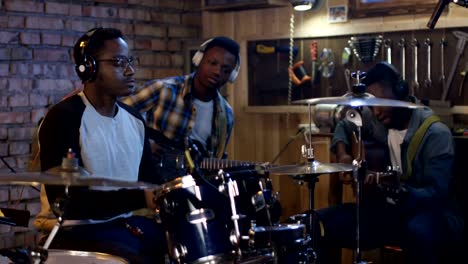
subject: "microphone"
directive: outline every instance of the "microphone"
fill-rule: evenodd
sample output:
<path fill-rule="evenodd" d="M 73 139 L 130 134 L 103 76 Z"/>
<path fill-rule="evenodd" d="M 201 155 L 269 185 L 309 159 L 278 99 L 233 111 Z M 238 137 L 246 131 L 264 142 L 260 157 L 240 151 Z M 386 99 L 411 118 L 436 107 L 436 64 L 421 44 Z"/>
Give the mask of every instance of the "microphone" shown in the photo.
<path fill-rule="evenodd" d="M 441 14 L 445 8 L 451 1 L 452 0 L 439 0 L 435 8 L 427 25 L 428 28 L 433 29 L 434 29 L 435 26 Z"/>

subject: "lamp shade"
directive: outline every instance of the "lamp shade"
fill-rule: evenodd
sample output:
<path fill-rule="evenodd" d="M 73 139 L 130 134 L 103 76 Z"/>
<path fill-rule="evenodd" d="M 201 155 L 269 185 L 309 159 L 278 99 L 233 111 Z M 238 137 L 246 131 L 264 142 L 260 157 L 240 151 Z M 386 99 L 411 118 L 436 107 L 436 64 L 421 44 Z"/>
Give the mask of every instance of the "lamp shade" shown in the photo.
<path fill-rule="evenodd" d="M 299 11 L 304 11 L 312 9 L 313 6 L 315 2 L 315 0 L 290 0 L 291 3 L 294 9 L 294 10 Z"/>

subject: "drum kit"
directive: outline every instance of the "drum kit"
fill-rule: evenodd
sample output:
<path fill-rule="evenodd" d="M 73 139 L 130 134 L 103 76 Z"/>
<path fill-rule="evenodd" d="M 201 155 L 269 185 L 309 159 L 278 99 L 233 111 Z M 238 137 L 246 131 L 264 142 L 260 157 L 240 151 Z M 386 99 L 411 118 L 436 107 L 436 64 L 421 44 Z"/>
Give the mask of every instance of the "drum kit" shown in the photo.
<path fill-rule="evenodd" d="M 74 173 L 63 172 L 60 168 L 43 173 L 30 173 L 0 174 L 0 183 L 9 184 L 34 185 L 47 184 L 68 186 L 100 186 L 128 188 L 155 188 L 157 211 L 156 218 L 165 228 L 168 247 L 167 252 L 169 263 L 316 263 L 317 257 L 313 243 L 313 237 L 307 227 L 308 223 L 299 218 L 291 217 L 296 223 L 279 223 L 280 210 L 277 206 L 278 201 L 273 192 L 269 175 L 286 175 L 309 183 L 309 206 L 312 211 L 314 203 L 314 187 L 319 175 L 351 171 L 357 184 L 357 213 L 359 217 L 360 190 L 366 170 L 365 161 L 358 155 L 352 164 L 324 163 L 315 160 L 311 140 L 309 146 L 302 149 L 303 154 L 307 157 L 307 162 L 296 165 L 247 165 L 230 168 L 217 168 L 176 178 L 158 187 L 140 182 L 126 182 L 91 176 L 79 171 Z M 362 126 L 360 108 L 364 106 L 388 106 L 414 108 L 422 106 L 407 102 L 377 98 L 365 92 L 365 87 L 358 81 L 352 92 L 339 97 L 316 98 L 297 101 L 292 103 L 310 106 L 320 104 L 333 104 L 350 106 L 345 117 L 358 127 L 358 144 L 362 144 L 359 132 Z M 58 221 L 42 248 L 31 252 L 30 256 L 34 263 L 127 263 L 127 261 L 115 256 L 94 252 L 48 249 L 53 238 L 60 227 L 62 221 Z M 356 263 L 362 263 L 359 241 L 359 219 L 356 228 L 357 234 Z M 58 213 L 65 210 L 59 207 Z M 312 120 L 310 111 L 308 120 Z"/>

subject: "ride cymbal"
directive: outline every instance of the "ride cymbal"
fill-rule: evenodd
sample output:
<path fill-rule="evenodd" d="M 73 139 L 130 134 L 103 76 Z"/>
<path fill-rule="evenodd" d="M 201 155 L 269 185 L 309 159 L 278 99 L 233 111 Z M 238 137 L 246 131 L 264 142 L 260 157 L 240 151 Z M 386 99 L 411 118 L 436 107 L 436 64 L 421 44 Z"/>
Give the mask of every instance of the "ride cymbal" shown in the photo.
<path fill-rule="evenodd" d="M 269 173 L 275 175 L 273 174 L 296 175 L 310 175 L 325 174 L 341 172 L 348 172 L 353 170 L 352 165 L 348 164 L 340 163 L 321 163 L 318 161 L 311 161 L 313 162 L 302 163 L 304 164 L 278 166 L 270 168 Z"/>
<path fill-rule="evenodd" d="M 426 106 L 404 101 L 389 99 L 380 98 L 376 97 L 369 93 L 358 94 L 358 95 L 351 93 L 344 94 L 346 95 L 335 97 L 327 97 L 306 99 L 294 101 L 291 103 L 296 104 L 304 104 L 308 105 L 327 104 L 343 105 L 355 107 L 366 106 L 387 106 L 392 107 L 415 108 L 422 108 Z"/>

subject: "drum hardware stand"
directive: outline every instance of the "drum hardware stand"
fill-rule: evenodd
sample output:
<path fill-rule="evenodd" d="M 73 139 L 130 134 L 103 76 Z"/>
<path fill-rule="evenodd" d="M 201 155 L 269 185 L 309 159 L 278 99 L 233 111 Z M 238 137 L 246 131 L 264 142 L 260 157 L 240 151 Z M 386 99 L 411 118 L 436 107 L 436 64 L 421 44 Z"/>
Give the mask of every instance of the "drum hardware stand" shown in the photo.
<path fill-rule="evenodd" d="M 34 264 L 40 264 L 45 262 L 47 258 L 47 251 L 52 242 L 64 221 L 63 217 L 66 200 L 68 197 L 68 185 L 65 188 L 65 193 L 64 198 L 57 198 L 56 202 L 54 202 L 53 207 L 53 211 L 57 217 L 57 221 L 47 238 L 43 246 L 31 252 L 31 257 Z"/>
<path fill-rule="evenodd" d="M 239 192 L 237 182 L 232 180 L 228 173 L 225 173 L 222 169 L 218 171 L 218 176 L 222 179 L 223 187 L 225 184 L 230 202 L 231 212 L 232 214 L 231 219 L 234 225 L 233 235 L 231 232 L 230 241 L 235 247 L 235 253 L 237 256 L 241 256 L 240 243 L 241 238 L 238 220 L 244 216 L 237 214 L 237 210 L 235 205 L 235 196 L 239 196 Z"/>
<path fill-rule="evenodd" d="M 353 172 L 353 178 L 356 184 L 356 251 L 355 264 L 367 264 L 367 262 L 362 260 L 362 255 L 360 241 L 360 227 L 361 205 L 362 195 L 363 181 L 364 181 L 367 169 L 367 162 L 361 157 L 362 139 L 361 135 L 362 121 L 362 117 L 360 109 L 350 108 L 346 113 L 346 119 L 353 123 L 357 126 L 358 142 L 358 152 L 357 157 L 353 160 L 352 164 Z"/>
<path fill-rule="evenodd" d="M 39 251 L 35 251 L 31 252 L 31 256 L 34 261 L 34 264 L 40 264 L 47 260 L 47 254 L 48 253 L 44 254 L 48 249 L 64 221 L 63 214 L 64 216 L 65 209 L 69 195 L 69 184 L 65 185 L 64 193 L 63 197 L 58 197 L 53 204 L 52 209 L 57 218 L 57 221 L 47 238 L 44 244 Z M 80 170 L 87 173 L 86 171 L 80 168 L 78 164 L 78 160 L 75 155 L 75 154 L 71 148 L 69 148 L 67 154 L 62 159 L 60 170 L 61 175 L 65 174 L 73 176 L 76 173 L 80 172 Z"/>

